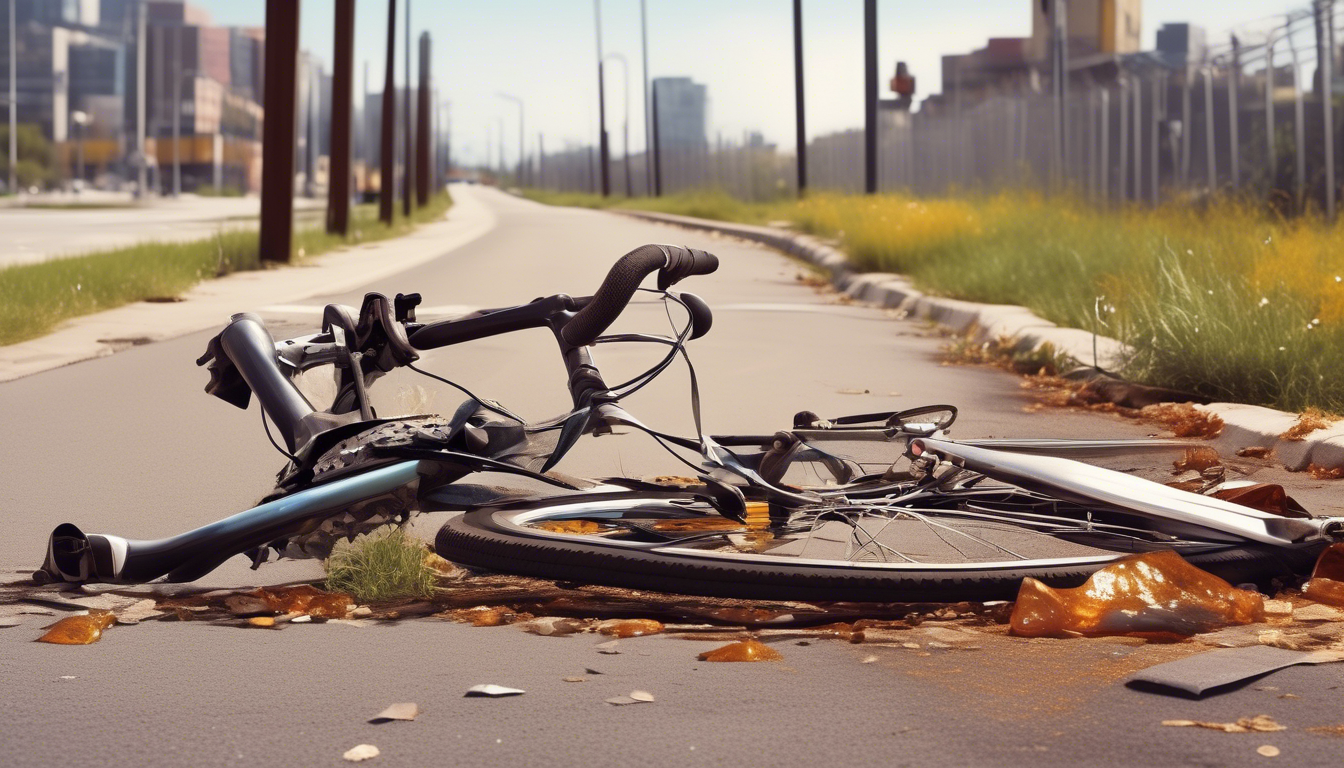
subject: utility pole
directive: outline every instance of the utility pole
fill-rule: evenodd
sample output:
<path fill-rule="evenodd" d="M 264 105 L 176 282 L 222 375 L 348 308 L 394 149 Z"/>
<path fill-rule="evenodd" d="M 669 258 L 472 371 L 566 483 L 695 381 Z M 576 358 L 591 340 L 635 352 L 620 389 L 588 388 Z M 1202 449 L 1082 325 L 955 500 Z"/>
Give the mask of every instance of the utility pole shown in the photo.
<path fill-rule="evenodd" d="M 657 85 L 656 79 L 652 85 L 652 91 L 651 106 L 653 122 L 653 129 L 652 133 L 653 143 L 652 151 L 654 163 L 653 188 L 655 196 L 662 197 L 662 184 L 659 127 L 659 119 Z"/>
<path fill-rule="evenodd" d="M 372 168 L 372 145 L 369 127 L 370 121 L 367 112 L 369 101 L 369 62 L 366 58 L 363 64 L 363 75 L 362 96 L 359 108 L 359 115 L 360 121 L 358 133 L 359 137 L 360 159 L 363 164 L 363 183 L 357 191 L 362 199 L 364 193 L 368 188 L 368 181 Z"/>
<path fill-rule="evenodd" d="M 1055 173 L 1055 184 L 1062 183 L 1065 166 L 1065 148 L 1067 144 L 1067 130 L 1066 105 L 1068 81 L 1067 46 L 1067 13 L 1065 0 L 1049 0 L 1049 20 L 1051 31 L 1051 57 L 1054 136 L 1052 146 L 1052 163 Z"/>
<path fill-rule="evenodd" d="M 878 65 L 877 38 L 877 0 L 865 0 L 865 186 L 865 193 L 872 194 L 877 193 L 877 118 Z"/>
<path fill-rule="evenodd" d="M 172 107 L 173 113 L 173 188 L 172 195 L 175 199 L 180 196 L 181 190 L 180 123 L 181 103 L 181 82 L 186 73 L 182 71 L 181 42 L 181 27 L 176 27 L 174 37 L 174 65 L 173 103 Z"/>
<path fill-rule="evenodd" d="M 802 14 L 802 0 L 793 0 L 793 28 L 795 83 L 796 138 L 796 154 L 797 188 L 799 197 L 804 196 L 807 186 L 807 143 L 805 121 L 804 80 Z"/>
<path fill-rule="evenodd" d="M 1322 77 L 1322 93 L 1326 188 L 1326 218 L 1333 221 L 1336 213 L 1335 163 L 1335 134 L 1333 124 L 1333 79 L 1334 57 L 1333 0 L 1322 2 L 1318 0 L 1318 8 L 1323 11 L 1324 41 L 1324 58 L 1320 65 Z"/>
<path fill-rule="evenodd" d="M 406 0 L 404 36 L 404 66 L 405 74 L 404 79 L 403 112 L 404 130 L 403 145 L 404 161 L 403 184 L 403 216 L 411 216 L 413 188 L 415 174 L 414 148 L 412 132 L 411 65 L 411 0 Z"/>
<path fill-rule="evenodd" d="M 640 0 L 642 63 L 643 87 L 643 98 L 646 148 L 645 152 L 646 170 L 646 195 L 651 195 L 653 190 L 653 177 L 652 136 L 648 56 L 647 27 L 646 0 Z"/>
<path fill-rule="evenodd" d="M 602 197 L 610 197 L 610 178 L 608 138 L 605 123 L 604 57 L 602 53 L 600 0 L 594 0 L 598 71 L 599 109 L 599 142 L 601 190 Z"/>
<path fill-rule="evenodd" d="M 295 86 L 299 37 L 300 0 L 267 0 L 266 13 L 267 56 L 265 61 L 264 106 L 268 118 L 263 125 L 262 190 L 260 212 L 259 251 L 262 261 L 289 262 L 292 243 L 295 132 Z M 140 127 L 143 136 L 143 120 Z"/>
<path fill-rule="evenodd" d="M 432 172 L 430 153 L 431 94 L 430 89 L 430 66 L 431 42 L 429 33 L 425 30 L 420 37 L 420 62 L 417 119 L 417 164 L 420 170 L 416 177 L 416 194 L 417 204 L 422 207 L 429 202 Z"/>
<path fill-rule="evenodd" d="M 351 158 L 351 121 L 353 86 L 353 58 L 355 11 L 355 0 L 335 0 L 335 19 L 332 92 L 331 140 L 326 229 L 328 233 L 343 235 L 347 234 L 350 202 Z"/>
<path fill-rule="evenodd" d="M 16 194 L 17 136 L 16 71 L 16 36 L 15 5 L 18 0 L 9 0 L 8 9 L 9 31 L 9 50 L 8 117 L 9 125 L 8 150 L 9 154 L 8 187 L 10 194 Z M 143 84 L 143 58 L 141 58 L 141 75 Z M 143 188 L 143 170 L 140 184 Z M 143 20 L 143 6 L 141 6 L 141 16 Z M 144 57 L 142 51 L 139 56 Z"/>
<path fill-rule="evenodd" d="M 393 224 L 394 214 L 395 176 L 394 140 L 395 124 L 395 84 L 394 79 L 396 15 L 396 0 L 388 0 L 388 25 L 385 72 L 380 129 L 380 174 L 379 197 L 380 220 L 389 225 Z"/>

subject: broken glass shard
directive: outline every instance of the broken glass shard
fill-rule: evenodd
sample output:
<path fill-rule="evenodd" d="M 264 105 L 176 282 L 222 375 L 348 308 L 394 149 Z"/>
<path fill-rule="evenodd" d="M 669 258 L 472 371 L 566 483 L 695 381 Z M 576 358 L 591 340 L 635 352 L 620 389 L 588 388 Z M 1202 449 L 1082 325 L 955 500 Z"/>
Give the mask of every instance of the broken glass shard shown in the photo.
<path fill-rule="evenodd" d="M 628 638 L 663 633 L 664 625 L 656 620 L 644 619 L 631 619 L 629 620 L 616 620 L 604 622 L 597 627 L 600 634 L 622 638 Z"/>
<path fill-rule="evenodd" d="M 1173 551 L 1161 551 L 1126 557 L 1094 573 L 1082 586 L 1070 589 L 1054 589 L 1033 578 L 1024 578 L 1010 621 L 1012 634 L 1030 637 L 1084 635 L 1096 636 L 1129 634 L 1186 636 L 1234 624 L 1246 624 L 1264 620 L 1263 598 L 1259 594 L 1234 588 L 1225 581 L 1191 565 Z"/>
<path fill-rule="evenodd" d="M 1339 606 L 1344 606 L 1344 543 L 1335 543 L 1326 548 L 1319 557 L 1310 579 L 1303 586 L 1302 591 L 1304 596 L 1321 603 Z"/>

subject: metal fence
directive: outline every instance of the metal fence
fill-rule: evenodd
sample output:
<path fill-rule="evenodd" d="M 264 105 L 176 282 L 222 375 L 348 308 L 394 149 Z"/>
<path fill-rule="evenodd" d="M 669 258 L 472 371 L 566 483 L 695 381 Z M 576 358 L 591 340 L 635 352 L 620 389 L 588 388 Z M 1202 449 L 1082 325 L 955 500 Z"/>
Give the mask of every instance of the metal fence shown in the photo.
<path fill-rule="evenodd" d="M 1337 115 L 1344 91 L 1335 39 L 1344 15 L 1336 13 L 1337 0 L 1317 0 L 1307 9 L 1237 29 L 1229 42 L 1211 48 L 1196 60 L 1174 61 L 1152 52 L 1078 63 L 1070 69 L 1065 96 L 1058 104 L 1047 86 L 936 100 L 915 113 L 884 109 L 878 114 L 878 189 L 924 195 L 1029 189 L 1074 193 L 1102 204 L 1196 200 L 1221 191 L 1270 198 L 1286 210 L 1315 206 L 1333 216 L 1339 175 Z M 763 200 L 796 194 L 795 156 L 760 143 L 728 141 L 690 147 L 660 146 L 657 155 L 663 194 L 716 187 L 745 200 Z M 865 170 L 863 128 L 814 137 L 807 145 L 809 185 L 813 189 L 862 192 Z M 556 190 L 598 191 L 600 180 L 596 150 L 582 145 L 529 161 L 522 182 Z M 629 157 L 629 192 L 645 195 L 654 190 L 652 164 L 642 153 Z M 615 154 L 611 161 L 611 188 L 615 195 L 627 192 L 626 161 Z"/>

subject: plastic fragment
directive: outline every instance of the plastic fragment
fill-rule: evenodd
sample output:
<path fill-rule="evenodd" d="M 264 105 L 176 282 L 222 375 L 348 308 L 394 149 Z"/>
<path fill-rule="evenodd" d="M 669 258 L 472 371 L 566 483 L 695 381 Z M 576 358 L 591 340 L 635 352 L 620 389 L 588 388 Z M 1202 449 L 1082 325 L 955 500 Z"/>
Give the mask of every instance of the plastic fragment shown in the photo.
<path fill-rule="evenodd" d="M 1162 720 L 1162 726 L 1183 727 L 1197 727 L 1222 731 L 1227 733 L 1274 732 L 1286 730 L 1286 727 L 1278 723 L 1270 716 L 1262 714 L 1249 718 L 1239 718 L 1236 722 L 1227 723 L 1187 720 Z"/>
<path fill-rule="evenodd" d="M 359 762 L 377 757 L 380 753 L 376 746 L 368 744 L 360 744 L 343 753 L 343 757 L 346 761 L 355 762 Z"/>
<path fill-rule="evenodd" d="M 67 617 L 55 623 L 37 640 L 40 642 L 71 645 L 95 643 L 101 638 L 104 630 L 116 623 L 116 617 L 111 611 L 101 610 L 92 610 L 88 614 Z"/>
<path fill-rule="evenodd" d="M 652 702 L 655 700 L 653 694 L 642 690 L 634 690 L 628 696 L 638 702 Z"/>
<path fill-rule="evenodd" d="M 497 697 L 514 696 L 524 694 L 525 690 L 512 688 L 491 684 L 480 684 L 470 687 L 464 696 L 469 697 Z"/>
<path fill-rule="evenodd" d="M 1303 585 L 1302 592 L 1304 596 L 1321 603 L 1344 607 L 1344 543 L 1335 543 L 1326 548 L 1319 557 L 1310 579 Z"/>
<path fill-rule="evenodd" d="M 1080 588 L 1054 589 L 1033 578 L 1024 578 L 1010 621 L 1012 634 L 1029 637 L 1084 635 L 1095 636 L 1134 634 L 1187 636 L 1228 625 L 1250 623 L 1264 620 L 1263 596 L 1233 587 L 1225 581 L 1191 565 L 1173 551 L 1160 551 L 1126 557 L 1094 573 Z"/>
<path fill-rule="evenodd" d="M 377 723 L 391 721 L 411 721 L 415 720 L 419 713 L 417 704 L 413 703 L 393 703 L 369 720 L 370 723 Z"/>
<path fill-rule="evenodd" d="M 726 645 L 716 649 L 699 654 L 698 659 L 702 661 L 717 662 L 753 662 L 774 661 L 782 659 L 782 654 L 755 639 L 747 639 Z"/>

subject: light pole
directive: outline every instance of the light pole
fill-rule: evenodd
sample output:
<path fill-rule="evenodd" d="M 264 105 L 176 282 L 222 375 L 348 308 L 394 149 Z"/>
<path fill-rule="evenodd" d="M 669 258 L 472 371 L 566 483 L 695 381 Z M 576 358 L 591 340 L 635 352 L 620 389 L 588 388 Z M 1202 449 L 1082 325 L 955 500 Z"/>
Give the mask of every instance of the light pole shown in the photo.
<path fill-rule="evenodd" d="M 646 194 L 652 196 L 653 192 L 653 180 L 654 170 L 652 152 L 652 126 L 650 113 L 651 109 L 649 81 L 646 0 L 640 0 L 641 24 L 642 69 L 643 85 L 643 103 L 644 111 L 646 147 L 645 155 L 646 163 Z"/>
<path fill-rule="evenodd" d="M 621 53 L 613 52 L 605 58 L 619 61 L 622 67 L 623 79 L 623 106 L 624 110 L 623 125 L 623 147 L 625 176 L 626 198 L 633 196 L 630 162 L 629 164 L 629 68 L 627 60 Z"/>
<path fill-rule="evenodd" d="M 604 61 L 601 38 L 601 17 L 600 10 L 601 0 L 594 0 L 596 40 L 597 50 L 598 70 L 599 110 L 599 142 L 601 189 L 602 196 L 607 198 L 610 194 L 609 152 L 605 120 Z"/>
<path fill-rule="evenodd" d="M 76 166 L 76 182 L 73 189 L 77 192 L 82 188 L 85 173 L 84 150 L 87 124 L 91 121 L 89 115 L 82 111 L 75 111 L 71 113 L 71 121 L 78 127 L 79 133 L 78 142 L 76 146 L 77 161 Z"/>
<path fill-rule="evenodd" d="M 9 158 L 8 187 L 10 194 L 16 194 L 17 134 L 16 105 L 16 48 L 15 5 L 18 0 L 9 0 L 8 14 L 9 26 L 9 81 L 8 85 L 9 129 L 8 145 Z"/>
<path fill-rule="evenodd" d="M 518 106 L 519 116 L 519 154 L 517 170 L 517 176 L 515 182 L 520 187 L 524 185 L 523 175 L 525 154 L 524 149 L 525 126 L 524 121 L 524 104 L 522 99 L 516 96 L 498 91 L 496 95 L 500 98 L 513 102 Z M 504 167 L 503 156 L 503 133 L 501 128 L 501 171 Z"/>

